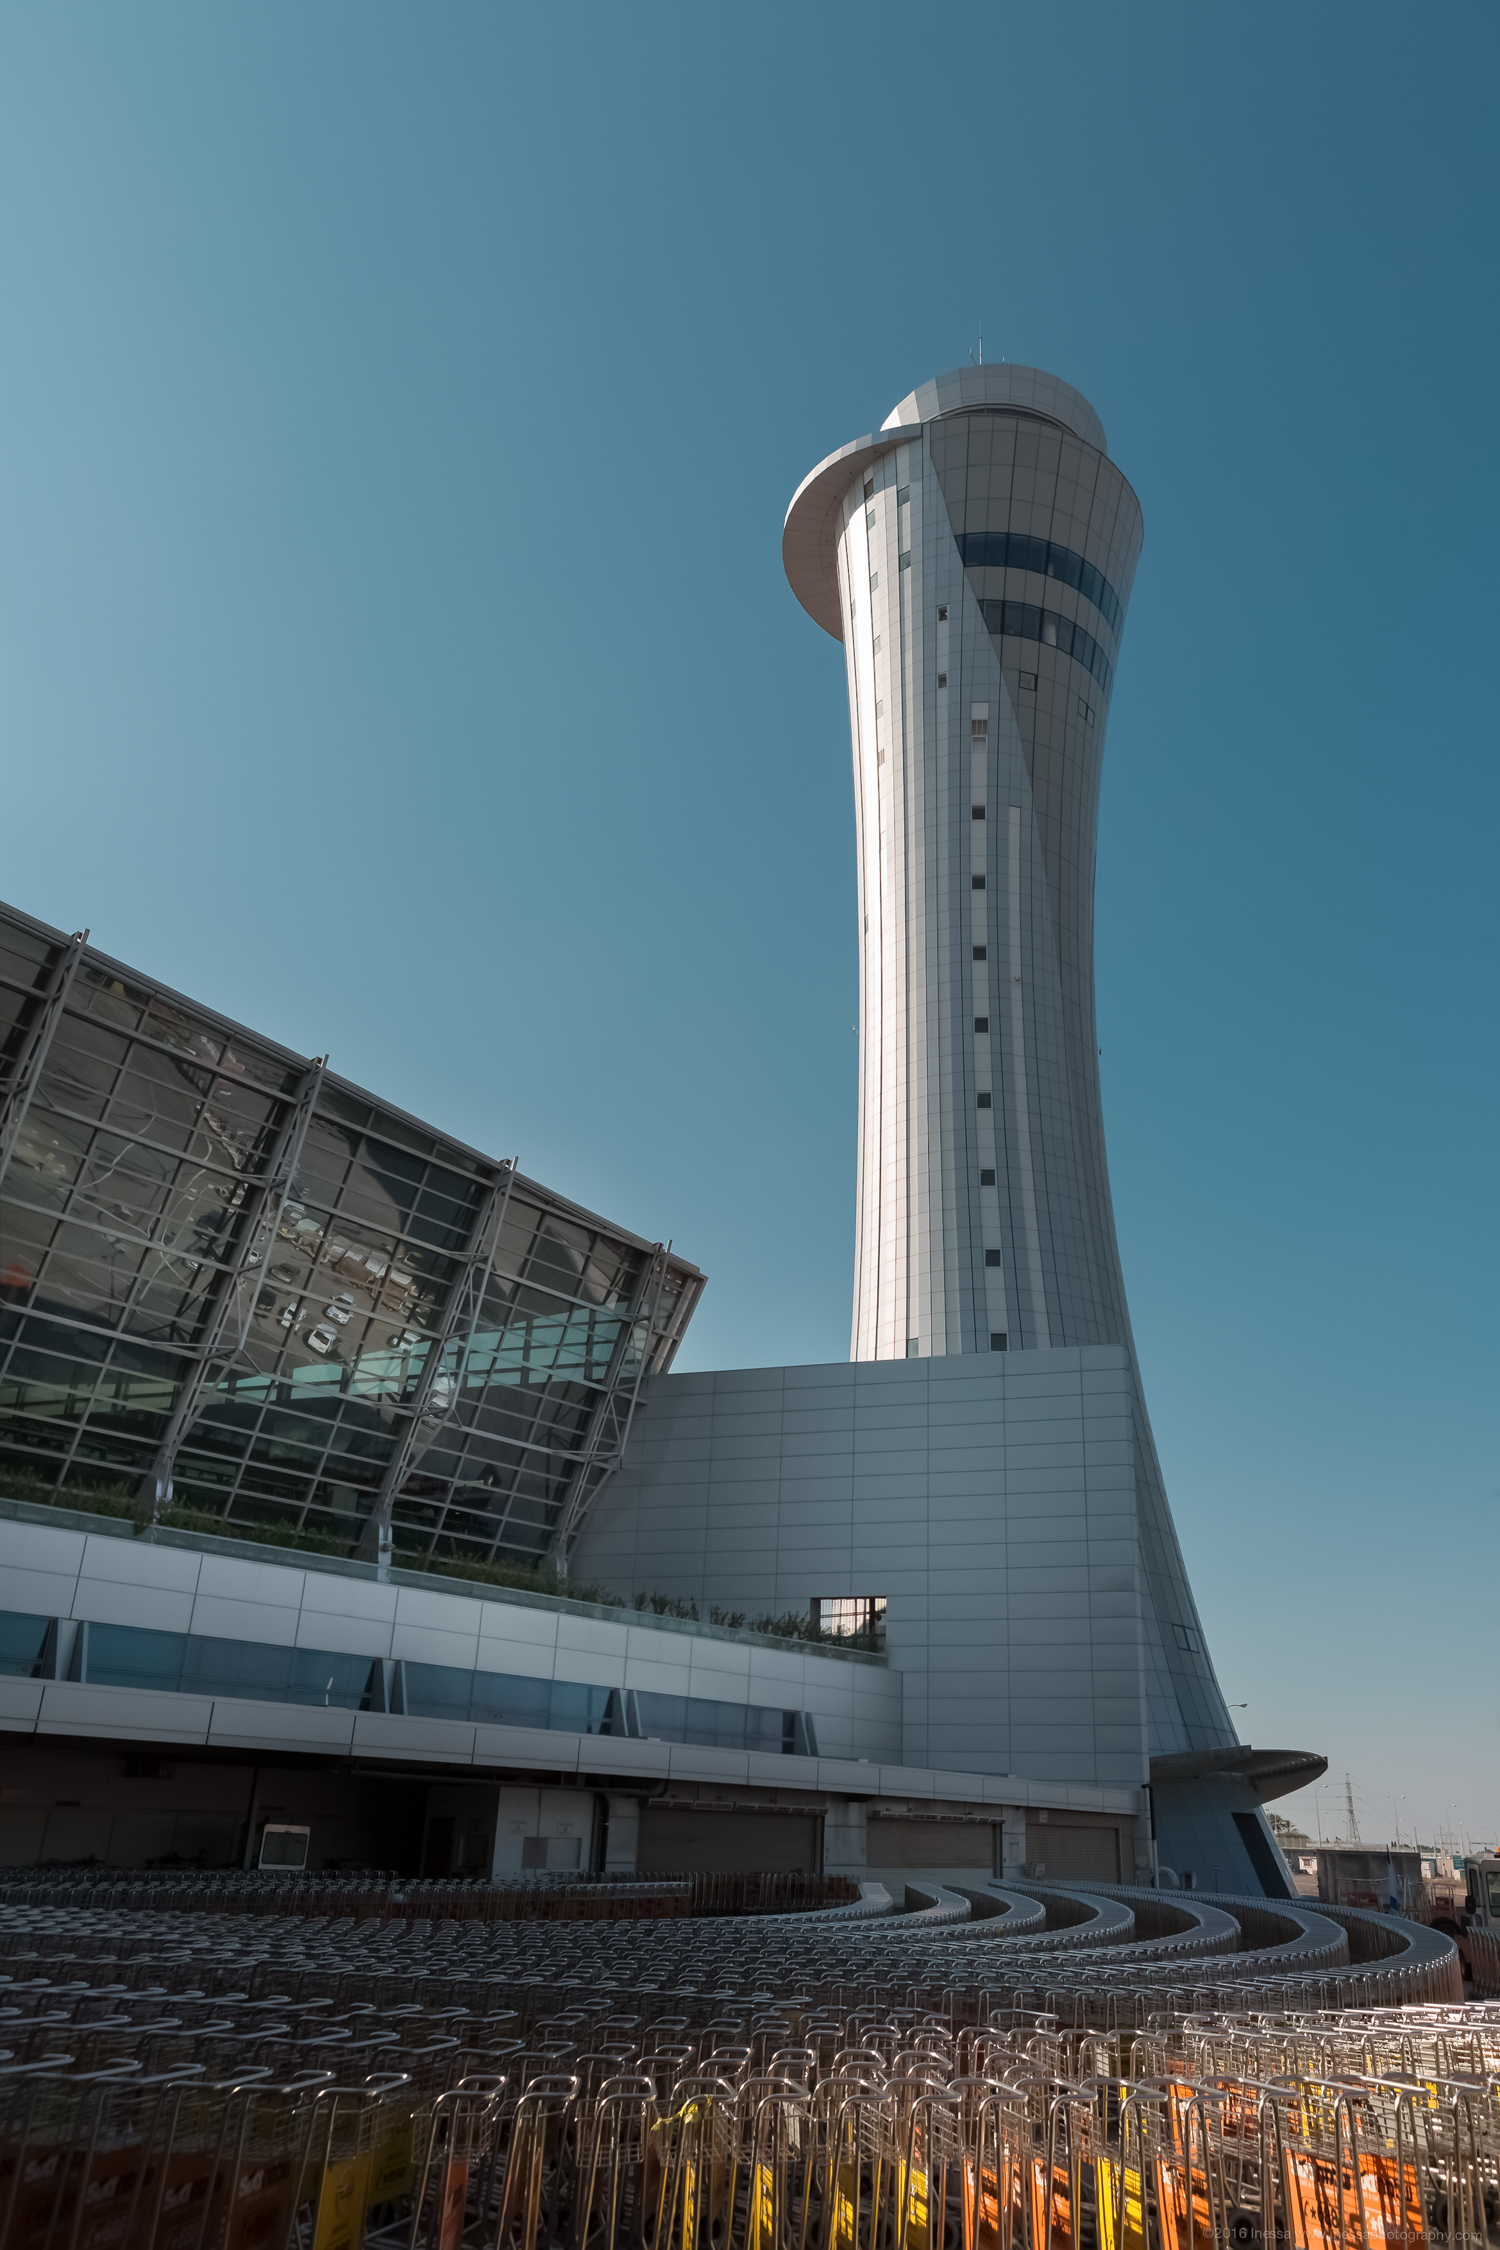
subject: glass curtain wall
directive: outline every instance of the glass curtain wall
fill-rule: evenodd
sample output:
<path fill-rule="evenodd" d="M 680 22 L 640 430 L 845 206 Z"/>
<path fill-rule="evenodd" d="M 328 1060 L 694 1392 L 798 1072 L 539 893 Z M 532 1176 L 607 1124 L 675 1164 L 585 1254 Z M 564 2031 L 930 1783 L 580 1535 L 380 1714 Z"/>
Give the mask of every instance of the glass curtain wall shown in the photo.
<path fill-rule="evenodd" d="M 492 1257 L 475 1272 L 476 1228 L 502 1167 L 326 1076 L 294 1165 L 281 1219 L 258 1264 L 246 1268 L 254 1211 L 308 1065 L 86 949 L 47 1049 L 0 1185 L 0 1492 L 7 1463 L 55 1482 L 145 1489 L 175 1404 L 199 1369 L 217 1295 L 238 1278 L 237 1318 L 175 1459 L 173 1500 L 235 1523 L 317 1529 L 351 1544 L 369 1511 L 434 1352 L 438 1356 L 394 1514 L 398 1552 L 539 1559 L 565 1501 L 609 1474 L 623 1413 L 642 1371 L 668 1368 L 703 1285 L 702 1274 L 516 1175 Z M 38 1024 L 67 940 L 0 906 L 0 1106 Z"/>

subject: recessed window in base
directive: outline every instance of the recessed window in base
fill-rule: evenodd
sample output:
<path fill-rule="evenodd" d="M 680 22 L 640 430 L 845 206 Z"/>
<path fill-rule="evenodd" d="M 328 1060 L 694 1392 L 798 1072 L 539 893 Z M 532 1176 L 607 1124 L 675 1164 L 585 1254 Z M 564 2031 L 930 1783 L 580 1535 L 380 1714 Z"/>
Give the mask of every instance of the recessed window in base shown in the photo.
<path fill-rule="evenodd" d="M 906 1355 L 909 1359 L 920 1356 L 920 1338 L 912 1337 L 907 1339 Z"/>
<path fill-rule="evenodd" d="M 985 1251 L 985 1263 L 987 1268 L 999 1268 L 1003 1262 L 1002 1251 L 998 1248 L 990 1248 Z"/>
<path fill-rule="evenodd" d="M 1008 1347 L 1008 1341 L 1007 1334 L 1003 1332 L 991 1332 L 990 1339 L 990 1347 L 992 1351 L 1005 1351 Z"/>
<path fill-rule="evenodd" d="M 980 1172 L 980 1186 L 994 1186 L 996 1182 L 996 1168 L 982 1168 Z"/>
<path fill-rule="evenodd" d="M 981 1109 L 990 1109 L 992 1105 L 992 1094 L 986 1090 L 977 1094 L 977 1106 Z"/>

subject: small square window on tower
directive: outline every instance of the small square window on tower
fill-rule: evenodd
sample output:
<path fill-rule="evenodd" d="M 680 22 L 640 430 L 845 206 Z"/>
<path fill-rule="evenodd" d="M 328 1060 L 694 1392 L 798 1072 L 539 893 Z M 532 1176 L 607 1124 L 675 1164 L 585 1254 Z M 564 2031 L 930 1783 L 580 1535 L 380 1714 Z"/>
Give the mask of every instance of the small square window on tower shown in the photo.
<path fill-rule="evenodd" d="M 983 874 L 971 876 L 971 886 L 974 891 L 983 891 L 986 886 L 986 880 Z"/>
<path fill-rule="evenodd" d="M 1021 671 L 1020 676 L 1020 686 L 1023 691 L 1036 692 L 1037 688 L 1037 675 L 1033 672 Z"/>
<path fill-rule="evenodd" d="M 864 480 L 863 497 L 866 505 L 873 499 L 875 487 L 873 477 Z"/>
<path fill-rule="evenodd" d="M 987 945 L 975 945 L 972 949 L 972 958 L 976 961 L 985 961 L 987 957 Z"/>
<path fill-rule="evenodd" d="M 992 1095 L 990 1091 L 980 1091 L 977 1095 L 977 1107 L 986 1110 L 992 1108 Z"/>
<path fill-rule="evenodd" d="M 980 1172 L 980 1186 L 994 1186 L 996 1182 L 996 1170 L 992 1167 L 983 1167 Z"/>
<path fill-rule="evenodd" d="M 1005 1351 L 1008 1347 L 1008 1340 L 1006 1332 L 991 1332 L 990 1339 L 990 1347 L 992 1351 Z"/>
<path fill-rule="evenodd" d="M 976 1034 L 988 1034 L 989 1028 L 989 1020 L 987 1016 L 976 1016 L 974 1020 L 974 1027 Z"/>
<path fill-rule="evenodd" d="M 971 818 L 976 821 L 983 821 L 986 817 L 986 807 L 981 804 L 971 805 Z"/>
<path fill-rule="evenodd" d="M 985 1253 L 985 1264 L 987 1268 L 999 1268 L 1003 1262 L 1002 1251 L 998 1248 L 988 1248 Z"/>
<path fill-rule="evenodd" d="M 938 622 L 945 622 L 948 620 L 949 612 L 947 605 L 940 605 L 937 610 L 937 618 Z"/>
<path fill-rule="evenodd" d="M 946 672 L 940 672 L 937 676 L 937 685 L 939 689 L 946 689 L 947 685 L 947 676 Z"/>

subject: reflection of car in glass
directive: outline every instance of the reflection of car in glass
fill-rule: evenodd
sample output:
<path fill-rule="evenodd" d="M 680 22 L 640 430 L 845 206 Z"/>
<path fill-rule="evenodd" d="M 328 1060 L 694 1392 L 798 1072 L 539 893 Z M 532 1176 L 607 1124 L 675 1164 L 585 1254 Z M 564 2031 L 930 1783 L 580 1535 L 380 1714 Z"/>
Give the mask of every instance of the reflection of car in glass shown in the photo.
<path fill-rule="evenodd" d="M 458 1383 L 452 1375 L 439 1375 L 434 1380 L 429 1396 L 429 1405 L 438 1412 L 445 1412 L 453 1405 L 458 1393 Z"/>
<path fill-rule="evenodd" d="M 300 1313 L 300 1304 L 294 1299 L 286 1307 L 281 1315 L 279 1324 L 285 1329 L 292 1328 Z"/>
<path fill-rule="evenodd" d="M 341 1325 L 347 1325 L 354 1310 L 354 1301 L 349 1292 L 340 1292 L 325 1308 L 325 1316 Z"/>
<path fill-rule="evenodd" d="M 327 1354 L 337 1340 L 336 1330 L 321 1323 L 309 1331 L 307 1341 L 310 1347 L 321 1354 Z"/>
<path fill-rule="evenodd" d="M 422 1340 L 418 1333 L 408 1330 L 404 1330 L 397 1334 L 394 1340 L 394 1348 L 403 1351 L 409 1351 L 416 1348 Z"/>
<path fill-rule="evenodd" d="M 270 1289 L 263 1289 L 259 1292 L 256 1302 L 256 1312 L 263 1317 L 268 1317 L 275 1311 L 277 1300 L 276 1293 Z"/>

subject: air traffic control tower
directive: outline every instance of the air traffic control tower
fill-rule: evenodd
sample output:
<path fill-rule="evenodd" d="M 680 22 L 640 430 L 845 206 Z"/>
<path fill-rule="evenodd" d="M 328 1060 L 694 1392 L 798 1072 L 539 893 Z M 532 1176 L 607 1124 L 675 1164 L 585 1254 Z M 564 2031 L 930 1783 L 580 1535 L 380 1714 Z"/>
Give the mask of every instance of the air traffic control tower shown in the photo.
<path fill-rule="evenodd" d="M 1035 370 L 1005 366 L 966 369 L 909 395 L 877 435 L 837 452 L 802 484 L 787 518 L 783 555 L 793 590 L 814 619 L 844 644 L 852 729 L 861 929 L 861 1056 L 856 1275 L 851 1357 L 862 1360 L 1129 1342 L 1104 1151 L 1092 982 L 1092 905 L 1098 792 L 1111 688 L 1143 528 L 1138 500 L 1106 452 L 1103 428 L 1077 391 Z"/>
<path fill-rule="evenodd" d="M 857 832 L 861 965 L 856 1267 L 850 1366 L 675 1375 L 650 1384 L 631 1450 L 581 1541 L 584 1565 L 599 1576 L 718 1601 L 884 1600 L 890 1663 L 901 1671 L 906 1763 L 1101 1784 L 1150 1783 L 1158 1859 L 1278 1893 L 1286 1881 L 1259 1805 L 1323 1771 L 1321 1757 L 1239 1744 L 1205 1642 L 1164 1490 L 1131 1336 L 1106 1165 L 1094 1011 L 1092 908 L 1104 730 L 1143 530 L 1141 509 L 1088 402 L 1054 375 L 1006 364 L 966 367 L 920 386 L 881 425 L 825 458 L 799 486 L 786 517 L 782 557 L 797 600 L 846 652 Z"/>

